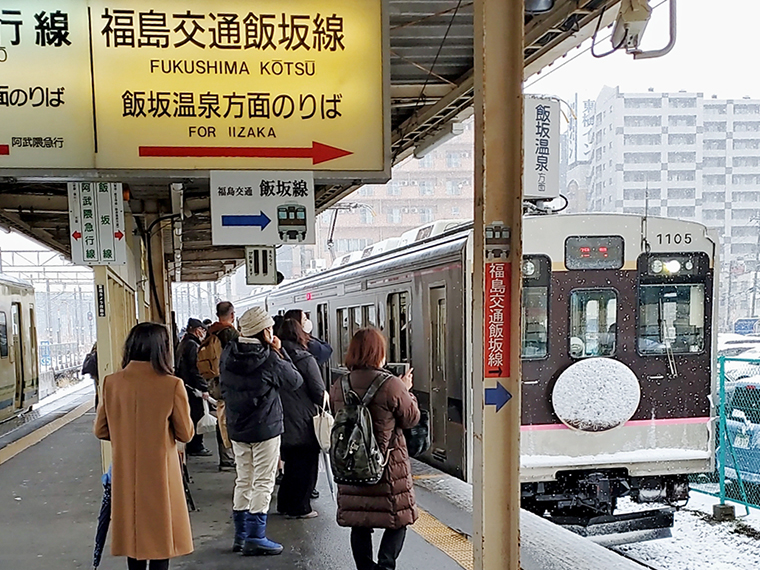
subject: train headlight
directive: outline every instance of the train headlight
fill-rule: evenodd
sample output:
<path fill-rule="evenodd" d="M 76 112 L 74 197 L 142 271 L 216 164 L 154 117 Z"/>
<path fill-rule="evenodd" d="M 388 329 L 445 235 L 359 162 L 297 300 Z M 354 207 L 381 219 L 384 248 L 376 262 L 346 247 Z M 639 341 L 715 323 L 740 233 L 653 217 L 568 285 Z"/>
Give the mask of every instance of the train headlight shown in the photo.
<path fill-rule="evenodd" d="M 522 269 L 524 277 L 533 277 L 536 272 L 536 266 L 534 262 L 529 260 L 523 261 Z"/>
<path fill-rule="evenodd" d="M 679 272 L 681 268 L 681 263 L 677 260 L 671 260 L 665 263 L 665 268 L 669 274 L 675 274 Z"/>
<path fill-rule="evenodd" d="M 685 264 L 685 269 L 689 271 L 690 271 L 694 269 L 694 265 L 692 261 L 690 260 L 688 260 Z"/>
<path fill-rule="evenodd" d="M 656 274 L 660 274 L 662 272 L 663 268 L 663 264 L 661 260 L 657 259 L 656 259 L 652 261 L 651 266 L 651 271 Z"/>

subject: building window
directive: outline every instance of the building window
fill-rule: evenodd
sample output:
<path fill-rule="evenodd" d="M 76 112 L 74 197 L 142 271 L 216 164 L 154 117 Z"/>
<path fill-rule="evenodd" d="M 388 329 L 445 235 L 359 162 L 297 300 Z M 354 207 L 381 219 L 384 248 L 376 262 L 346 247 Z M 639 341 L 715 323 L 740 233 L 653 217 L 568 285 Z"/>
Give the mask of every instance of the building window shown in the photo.
<path fill-rule="evenodd" d="M 460 208 L 458 207 L 452 207 L 451 210 L 451 215 L 454 217 L 459 217 L 460 215 Z"/>
<path fill-rule="evenodd" d="M 668 155 L 668 163 L 696 163 L 696 152 L 669 152 Z"/>
<path fill-rule="evenodd" d="M 703 166 L 706 168 L 722 168 L 726 166 L 726 157 L 704 157 L 703 162 Z"/>
<path fill-rule="evenodd" d="M 673 188 L 668 190 L 668 199 L 694 199 L 696 195 L 696 188 Z"/>
<path fill-rule="evenodd" d="M 362 208 L 360 211 L 360 215 L 361 223 L 366 225 L 370 225 L 374 223 L 374 215 L 372 211 L 368 208 Z"/>
<path fill-rule="evenodd" d="M 725 175 L 703 175 L 703 185 L 708 186 L 724 186 L 726 180 Z"/>
<path fill-rule="evenodd" d="M 760 139 L 735 139 L 733 142 L 733 149 L 737 150 L 760 149 Z M 724 142 L 723 148 L 725 148 L 725 140 L 720 142 Z"/>
<path fill-rule="evenodd" d="M 760 202 L 760 192 L 732 192 L 732 202 L 737 202 L 753 203 Z"/>
<path fill-rule="evenodd" d="M 669 108 L 696 108 L 696 98 L 673 98 L 669 100 Z"/>
<path fill-rule="evenodd" d="M 431 196 L 434 194 L 435 184 L 435 180 L 430 180 L 424 179 L 419 181 L 419 192 L 420 196 Z"/>
<path fill-rule="evenodd" d="M 360 196 L 374 196 L 374 187 L 370 185 L 362 185 L 356 193 Z"/>
<path fill-rule="evenodd" d="M 632 171 L 624 172 L 624 182 L 636 182 L 657 181 L 661 180 L 661 170 L 651 171 Z"/>
<path fill-rule="evenodd" d="M 388 196 L 401 196 L 402 183 L 398 181 L 392 181 L 386 185 L 386 192 Z"/>
<path fill-rule="evenodd" d="M 751 243 L 749 244 L 744 244 L 741 243 L 737 244 L 731 244 L 731 254 L 754 254 L 757 248 L 756 244 Z"/>
<path fill-rule="evenodd" d="M 703 210 L 703 220 L 708 221 L 716 221 L 721 220 L 721 221 L 725 219 L 725 211 L 721 209 L 722 210 Z"/>
<path fill-rule="evenodd" d="M 756 185 L 760 184 L 760 174 L 733 174 L 732 177 L 732 183 L 735 185 Z"/>
<path fill-rule="evenodd" d="M 668 181 L 694 181 L 696 177 L 696 172 L 692 170 L 682 170 L 678 171 L 668 171 Z"/>
<path fill-rule="evenodd" d="M 661 153 L 657 152 L 645 153 L 636 153 L 628 152 L 624 154 L 624 163 L 631 164 L 659 164 L 661 161 Z"/>
<path fill-rule="evenodd" d="M 446 195 L 453 195 L 457 196 L 462 194 L 462 189 L 464 185 L 464 182 L 460 180 L 446 180 Z"/>
<path fill-rule="evenodd" d="M 669 134 L 668 137 L 668 144 L 673 145 L 692 145 L 696 143 L 696 134 Z"/>
<path fill-rule="evenodd" d="M 431 152 L 423 157 L 423 158 L 418 160 L 420 168 L 429 169 L 434 166 L 434 153 Z"/>
<path fill-rule="evenodd" d="M 703 146 L 704 150 L 726 150 L 726 140 L 703 140 Z M 734 146 L 736 149 L 736 143 L 740 141 L 734 141 Z"/>
<path fill-rule="evenodd" d="M 727 115 L 726 105 L 704 105 L 704 113 L 707 115 Z"/>
<path fill-rule="evenodd" d="M 661 108 L 662 104 L 662 98 L 625 98 L 624 107 L 627 108 L 634 108 L 638 109 L 649 108 Z"/>
<path fill-rule="evenodd" d="M 760 131 L 760 122 L 755 121 L 751 122 L 734 122 L 734 132 L 756 132 Z"/>
<path fill-rule="evenodd" d="M 625 127 L 661 127 L 661 118 L 659 115 L 655 116 L 637 116 L 625 116 L 624 121 Z"/>
<path fill-rule="evenodd" d="M 687 127 L 696 126 L 696 115 L 670 115 L 668 123 L 670 127 Z"/>
<path fill-rule="evenodd" d="M 387 219 L 388 223 L 393 224 L 402 224 L 402 212 L 400 208 L 393 208 L 388 211 L 387 215 Z"/>
<path fill-rule="evenodd" d="M 446 152 L 446 168 L 461 168 L 461 153 L 454 151 Z"/>
<path fill-rule="evenodd" d="M 733 109 L 734 115 L 755 115 L 760 114 L 760 105 L 756 104 L 735 104 Z"/>
<path fill-rule="evenodd" d="M 726 122 L 704 122 L 704 128 L 705 132 L 710 132 L 714 133 L 721 132 L 726 132 Z"/>
<path fill-rule="evenodd" d="M 631 207 L 627 206 L 623 208 L 623 212 L 626 213 L 638 215 L 642 215 L 641 216 L 645 215 L 646 211 L 644 207 Z"/>
<path fill-rule="evenodd" d="M 624 146 L 652 146 L 661 144 L 661 135 L 657 134 L 626 134 L 624 137 Z"/>
<path fill-rule="evenodd" d="M 419 208 L 420 219 L 420 223 L 428 223 L 434 221 L 433 208 Z"/>
<path fill-rule="evenodd" d="M 680 207 L 670 207 L 667 209 L 668 217 L 677 218 L 691 218 L 695 217 L 695 207 L 691 206 L 682 206 Z"/>
<path fill-rule="evenodd" d="M 734 167 L 756 167 L 760 166 L 760 157 L 755 156 L 753 157 L 741 157 L 735 156 L 732 161 Z"/>
<path fill-rule="evenodd" d="M 703 192 L 702 196 L 703 202 L 712 203 L 720 203 L 724 202 L 725 198 L 725 194 L 722 192 Z"/>

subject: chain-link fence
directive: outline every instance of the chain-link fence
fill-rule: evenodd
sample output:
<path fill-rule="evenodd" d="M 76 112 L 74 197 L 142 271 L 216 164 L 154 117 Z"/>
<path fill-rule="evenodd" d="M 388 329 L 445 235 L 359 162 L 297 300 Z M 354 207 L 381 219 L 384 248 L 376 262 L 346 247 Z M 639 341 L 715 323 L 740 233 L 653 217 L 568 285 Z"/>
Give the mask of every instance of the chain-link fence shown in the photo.
<path fill-rule="evenodd" d="M 716 427 L 716 471 L 711 474 L 698 475 L 692 478 L 692 489 L 719 497 L 722 503 L 726 500 L 760 508 L 760 359 L 721 357 L 719 361 L 718 420 Z"/>

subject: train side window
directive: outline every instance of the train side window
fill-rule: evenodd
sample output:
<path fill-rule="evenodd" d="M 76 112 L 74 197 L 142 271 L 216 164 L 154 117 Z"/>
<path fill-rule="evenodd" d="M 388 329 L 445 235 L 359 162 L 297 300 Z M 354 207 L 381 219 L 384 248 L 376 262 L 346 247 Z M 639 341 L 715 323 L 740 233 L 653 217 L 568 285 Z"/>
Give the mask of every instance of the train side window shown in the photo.
<path fill-rule="evenodd" d="M 363 327 L 362 315 L 362 311 L 361 307 L 353 307 L 350 309 L 351 315 L 351 337 L 359 330 Z"/>
<path fill-rule="evenodd" d="M 388 321 L 390 362 L 408 362 L 409 358 L 409 322 L 407 293 L 395 293 L 388 296 Z"/>
<path fill-rule="evenodd" d="M 550 262 L 547 256 L 526 256 L 523 261 L 523 271 L 522 316 L 523 320 L 522 359 L 540 359 L 546 357 L 548 353 L 548 333 L 549 317 L 548 313 L 549 299 L 549 285 L 551 277 Z"/>
<path fill-rule="evenodd" d="M 592 290 L 573 290 L 570 295 L 570 325 L 569 352 L 571 357 L 580 358 L 610 356 L 615 353 L 617 334 L 616 328 L 617 312 L 617 292 L 613 289 L 596 289 Z"/>
<path fill-rule="evenodd" d="M 326 303 L 317 306 L 317 334 L 319 338 L 329 343 L 328 324 L 328 307 Z"/>
<path fill-rule="evenodd" d="M 363 322 L 365 327 L 369 326 L 373 327 L 377 327 L 376 307 L 373 305 L 362 306 L 363 314 Z"/>
<path fill-rule="evenodd" d="M 9 354 L 8 341 L 7 321 L 7 317 L 5 312 L 0 312 L 0 358 L 7 358 Z"/>
<path fill-rule="evenodd" d="M 654 284 L 639 286 L 639 296 L 638 351 L 643 355 L 663 354 L 667 352 L 676 353 L 696 353 L 704 351 L 705 339 L 705 284 Z"/>

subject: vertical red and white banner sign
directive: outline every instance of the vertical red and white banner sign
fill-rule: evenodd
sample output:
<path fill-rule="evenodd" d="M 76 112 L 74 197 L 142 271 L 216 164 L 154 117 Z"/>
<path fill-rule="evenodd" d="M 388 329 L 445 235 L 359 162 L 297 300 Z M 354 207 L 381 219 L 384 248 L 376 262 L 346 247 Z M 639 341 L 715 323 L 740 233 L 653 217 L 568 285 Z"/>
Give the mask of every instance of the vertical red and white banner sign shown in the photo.
<path fill-rule="evenodd" d="M 510 359 L 509 355 L 510 337 L 510 329 L 509 314 L 511 295 L 511 263 L 503 262 L 492 262 L 486 263 L 485 276 L 485 301 L 484 305 L 485 323 L 485 329 L 484 374 L 485 378 L 505 378 L 510 376 Z"/>

